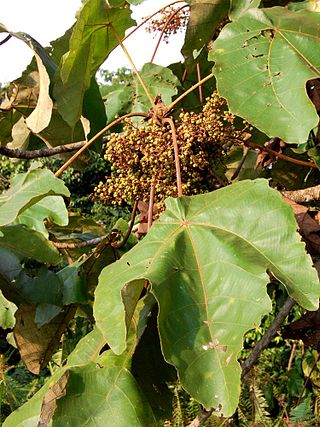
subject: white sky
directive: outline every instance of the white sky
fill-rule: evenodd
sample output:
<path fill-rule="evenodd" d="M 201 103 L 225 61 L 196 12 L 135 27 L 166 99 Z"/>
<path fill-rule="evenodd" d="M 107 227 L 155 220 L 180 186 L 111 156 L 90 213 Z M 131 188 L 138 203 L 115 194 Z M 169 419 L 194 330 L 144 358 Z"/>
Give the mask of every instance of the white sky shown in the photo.
<path fill-rule="evenodd" d="M 50 41 L 60 37 L 75 21 L 75 14 L 82 4 L 81 0 L 1 0 L 0 17 L 0 22 L 11 31 L 17 32 L 21 31 L 27 33 L 44 46 L 48 46 Z M 0 82 L 4 83 L 19 77 L 31 60 L 32 56 L 32 51 L 26 44 L 12 37 L 8 42 L 0 46 Z M 124 43 L 137 67 L 141 68 L 144 63 L 150 61 L 157 39 L 141 28 Z M 169 44 L 162 42 L 155 58 L 154 62 L 163 66 L 182 60 L 180 51 L 183 40 L 183 36 L 179 34 L 171 37 Z M 134 12 L 132 16 L 139 23 L 141 19 L 171 2 L 173 0 L 147 0 L 140 5 L 133 8 Z M 129 65 L 121 49 L 115 49 L 102 68 L 112 70 Z M 0 41 L 6 37 L 6 33 L 0 33 Z"/>

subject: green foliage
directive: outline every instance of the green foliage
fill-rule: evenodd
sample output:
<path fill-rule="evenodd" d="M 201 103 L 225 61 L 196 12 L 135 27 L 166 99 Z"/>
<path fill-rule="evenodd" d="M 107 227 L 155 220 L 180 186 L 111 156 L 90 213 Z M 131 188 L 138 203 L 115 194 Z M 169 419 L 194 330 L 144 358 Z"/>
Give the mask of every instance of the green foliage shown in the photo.
<path fill-rule="evenodd" d="M 262 354 L 259 363 L 241 380 L 241 364 L 267 332 L 288 295 L 306 310 L 317 310 L 320 292 L 318 277 L 310 258 L 319 259 L 317 214 L 306 213 L 303 206 L 293 205 L 305 217 L 298 216 L 300 231 L 307 245 L 301 242 L 292 210 L 271 187 L 292 189 L 319 182 L 318 171 L 308 157 L 318 163 L 318 124 L 319 24 L 316 1 L 291 2 L 286 8 L 285 0 L 189 0 L 190 15 L 182 51 L 186 61 L 166 68 L 152 63 L 143 65 L 139 75 L 125 69 L 115 73 L 104 71 L 105 84 L 99 89 L 94 75 L 111 52 L 119 45 L 127 29 L 133 24 L 130 6 L 141 0 L 84 0 L 75 24 L 46 50 L 28 34 L 10 32 L 1 23 L 0 32 L 7 33 L 27 44 L 36 55 L 21 77 L 0 92 L 0 145 L 21 150 L 53 147 L 90 139 L 92 151 L 83 152 L 62 175 L 62 163 L 71 156 L 69 152 L 35 166 L 29 162 L 1 161 L 0 192 L 0 309 L 1 355 L 0 378 L 1 416 L 4 427 L 60 425 L 185 426 L 211 407 L 212 415 L 200 424 L 206 426 L 315 425 L 319 423 L 320 391 L 320 364 L 317 352 L 276 336 Z M 180 18 L 169 9 L 160 25 L 167 42 Z M 94 199 L 92 193 L 100 181 L 109 204 L 125 202 L 125 206 L 113 207 Z M 287 143 L 300 143 L 299 150 L 287 151 L 286 146 L 274 147 L 266 135 L 281 137 Z M 146 122 L 113 120 L 127 114 L 142 113 Z M 253 143 L 273 148 L 267 153 L 246 153 Z M 299 318 L 302 309 L 295 306 L 288 321 Z M 156 220 L 165 196 L 169 195 L 164 213 Z M 135 199 L 139 212 L 131 215 L 129 206 Z M 306 162 L 289 168 L 287 162 L 302 159 Z M 230 110 L 241 117 L 232 116 L 221 96 L 226 97 Z M 22 362 L 38 379 L 20 368 Z M 281 161 L 277 161 L 278 149 L 285 151 Z M 109 181 L 111 173 L 124 181 Z M 136 184 L 144 181 L 144 187 L 137 192 Z M 183 8 L 183 17 L 189 16 L 189 8 Z M 17 350 L 7 344 L 14 338 Z M 210 106 L 203 101 L 213 95 Z M 270 176 L 269 182 L 255 177 Z M 102 151 L 107 153 L 108 163 L 104 161 Z M 313 166 L 313 174 L 304 166 Z"/>
<path fill-rule="evenodd" d="M 306 308 L 315 309 L 319 292 L 317 275 L 304 251 L 304 247 L 294 233 L 296 225 L 289 207 L 282 203 L 277 193 L 269 189 L 264 181 L 244 181 L 230 187 L 200 196 L 167 200 L 167 209 L 145 239 L 119 261 L 102 271 L 95 295 L 94 313 L 97 324 L 114 352 L 121 355 L 126 346 L 126 315 L 128 302 L 121 294 L 121 289 L 129 282 L 135 287 L 136 281 L 143 278 L 149 280 L 154 294 L 160 307 L 159 328 L 163 351 L 166 359 L 177 367 L 182 384 L 190 394 L 207 407 L 222 405 L 224 415 L 232 415 L 237 405 L 239 389 L 239 368 L 236 357 L 241 348 L 242 335 L 261 319 L 262 315 L 270 310 L 270 302 L 264 288 L 268 281 L 265 274 L 266 268 L 285 285 L 289 294 Z M 267 217 L 274 231 L 274 235 L 264 234 Z M 269 251 L 270 238 L 277 246 L 277 255 Z M 232 205 L 232 211 L 242 213 L 226 215 L 226 208 Z M 252 220 L 250 227 L 243 221 L 250 213 Z M 234 321 L 230 323 L 229 314 L 231 304 Z M 250 313 L 244 314 L 247 304 L 251 305 Z M 209 390 L 208 377 L 215 378 Z M 213 240 L 215 244 L 209 247 L 203 243 Z M 261 224 L 258 219 L 263 214 L 265 223 Z M 181 252 L 175 251 L 177 247 L 184 248 Z M 225 200 L 222 207 L 219 203 L 221 199 Z M 290 234 L 290 242 L 286 239 Z M 217 328 L 217 324 L 224 326 Z"/>
<path fill-rule="evenodd" d="M 319 76 L 319 44 L 317 39 L 320 22 L 320 14 L 301 11 L 297 13 L 279 7 L 271 9 L 252 9 L 224 28 L 215 42 L 209 55 L 209 59 L 215 62 L 214 70 L 220 95 L 227 99 L 231 112 L 244 118 L 269 136 L 277 135 L 290 143 L 302 143 L 306 141 L 309 133 L 318 124 L 318 116 L 305 90 L 306 81 Z M 294 80 L 296 85 L 288 84 Z"/>

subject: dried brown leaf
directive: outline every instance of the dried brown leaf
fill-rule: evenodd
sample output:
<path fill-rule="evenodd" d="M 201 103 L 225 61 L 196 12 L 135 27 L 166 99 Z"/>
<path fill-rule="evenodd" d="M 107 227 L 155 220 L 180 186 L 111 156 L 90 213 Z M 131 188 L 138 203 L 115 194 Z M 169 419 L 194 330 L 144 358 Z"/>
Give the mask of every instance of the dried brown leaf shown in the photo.
<path fill-rule="evenodd" d="M 48 426 L 55 412 L 57 405 L 56 400 L 62 397 L 66 394 L 66 388 L 69 376 L 69 371 L 66 371 L 58 381 L 51 387 L 49 389 L 45 395 L 42 405 L 40 415 L 40 419 L 37 427 L 44 427 Z"/>
<path fill-rule="evenodd" d="M 39 374 L 41 369 L 46 366 L 57 346 L 69 322 L 74 316 L 76 309 L 73 305 L 66 308 L 48 323 L 40 328 L 37 327 L 35 321 L 36 305 L 30 305 L 22 304 L 15 314 L 16 320 L 16 324 L 13 331 L 16 343 L 22 359 L 27 368 L 31 372 L 35 374 Z"/>

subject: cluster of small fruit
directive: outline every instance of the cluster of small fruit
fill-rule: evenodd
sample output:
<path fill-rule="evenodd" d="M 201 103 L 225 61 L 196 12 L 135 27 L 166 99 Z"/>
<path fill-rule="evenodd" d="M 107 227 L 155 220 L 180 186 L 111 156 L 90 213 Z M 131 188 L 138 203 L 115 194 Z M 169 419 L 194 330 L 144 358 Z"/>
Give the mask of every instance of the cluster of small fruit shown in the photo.
<path fill-rule="evenodd" d="M 189 18 L 189 9 L 183 8 L 178 9 L 173 6 L 169 6 L 163 10 L 160 14 L 157 14 L 154 18 L 149 21 L 146 31 L 150 33 L 159 32 L 163 32 L 163 38 L 167 43 L 171 34 L 175 34 L 184 29 L 187 25 Z"/>
<path fill-rule="evenodd" d="M 111 165 L 111 174 L 104 183 L 100 182 L 95 189 L 95 195 L 106 203 L 119 204 L 125 202 L 129 203 L 137 199 L 148 202 L 150 195 L 150 187 L 154 189 L 154 202 L 160 204 L 168 196 L 177 197 L 177 186 L 173 142 L 170 127 L 166 124 L 162 125 L 151 119 L 146 123 L 139 127 L 127 118 L 122 133 L 113 133 L 108 138 L 105 158 Z M 180 163 L 183 194 L 188 195 L 209 191 L 217 187 L 216 169 L 222 169 L 227 150 L 234 141 L 242 138 L 243 130 L 236 130 L 234 124 L 235 117 L 227 111 L 225 101 L 215 93 L 207 101 L 200 113 L 182 111 L 175 123 Z"/>

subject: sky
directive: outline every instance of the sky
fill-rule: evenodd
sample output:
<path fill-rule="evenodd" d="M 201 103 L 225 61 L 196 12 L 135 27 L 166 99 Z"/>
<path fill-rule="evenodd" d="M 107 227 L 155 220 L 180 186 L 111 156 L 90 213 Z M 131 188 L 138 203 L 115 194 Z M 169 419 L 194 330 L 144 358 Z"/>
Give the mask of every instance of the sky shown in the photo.
<path fill-rule="evenodd" d="M 75 22 L 75 14 L 82 4 L 81 0 L 1 0 L 0 21 L 8 30 L 16 32 L 21 31 L 27 33 L 44 46 L 48 46 L 50 41 L 62 36 L 67 29 Z M 19 77 L 31 60 L 33 54 L 31 49 L 26 44 L 19 40 L 12 38 L 0 47 L 0 82 L 5 83 Z M 150 61 L 157 39 L 141 28 L 124 43 L 131 56 L 135 65 L 139 70 L 145 62 Z M 180 52 L 183 41 L 183 34 L 171 36 L 169 44 L 162 42 L 155 58 L 154 62 L 163 66 L 182 60 Z M 147 0 L 139 6 L 133 7 L 133 17 L 139 23 L 146 16 L 173 1 L 171 0 Z M 115 70 L 123 66 L 130 67 L 121 49 L 117 48 L 110 55 L 107 61 L 103 65 L 103 69 Z M 0 41 L 6 37 L 6 33 L 0 33 Z"/>

